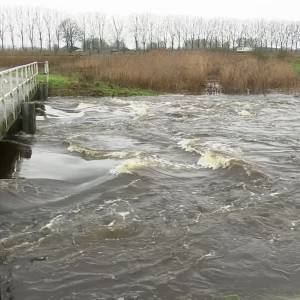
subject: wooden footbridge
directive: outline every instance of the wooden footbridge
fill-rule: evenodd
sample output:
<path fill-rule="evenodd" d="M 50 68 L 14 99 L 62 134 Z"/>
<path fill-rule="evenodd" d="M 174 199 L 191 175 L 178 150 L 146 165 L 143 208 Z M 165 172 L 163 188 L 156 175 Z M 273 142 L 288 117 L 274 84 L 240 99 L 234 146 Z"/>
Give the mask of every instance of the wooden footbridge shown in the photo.
<path fill-rule="evenodd" d="M 7 133 L 16 122 L 18 120 L 22 119 L 23 128 L 26 133 L 33 133 L 34 128 L 29 128 L 35 125 L 35 120 L 34 105 L 30 101 L 35 100 L 39 89 L 38 75 L 39 75 L 39 62 L 34 62 L 29 64 L 19 66 L 1 71 L 0 72 L 0 140 Z M 48 62 L 44 62 L 43 74 L 46 74 L 46 81 L 48 81 L 48 72 L 49 74 Z"/>

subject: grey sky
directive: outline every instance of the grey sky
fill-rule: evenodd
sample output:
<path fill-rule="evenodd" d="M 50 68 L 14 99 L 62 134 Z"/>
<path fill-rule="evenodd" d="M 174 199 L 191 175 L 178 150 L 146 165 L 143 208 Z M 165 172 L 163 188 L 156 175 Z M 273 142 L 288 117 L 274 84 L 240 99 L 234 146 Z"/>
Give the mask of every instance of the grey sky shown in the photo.
<path fill-rule="evenodd" d="M 148 0 L 150 1 L 137 0 L 63 0 L 0 0 L 0 5 L 27 5 L 53 8 L 68 12 L 100 11 L 107 14 L 128 15 L 132 13 L 142 13 L 146 12 L 163 15 L 173 14 L 182 15 L 194 15 L 206 17 L 229 17 L 247 19 L 257 18 L 291 20 L 300 20 L 300 0 L 219 0 L 182 0 L 178 1 L 162 0 Z"/>

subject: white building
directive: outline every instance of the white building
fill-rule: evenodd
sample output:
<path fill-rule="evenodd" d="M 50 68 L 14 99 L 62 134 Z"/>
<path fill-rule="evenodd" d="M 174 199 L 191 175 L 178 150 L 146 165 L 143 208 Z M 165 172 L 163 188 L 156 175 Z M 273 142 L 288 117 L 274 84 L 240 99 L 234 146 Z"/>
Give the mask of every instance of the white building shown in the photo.
<path fill-rule="evenodd" d="M 242 53 L 248 52 L 252 52 L 255 50 L 253 48 L 249 47 L 237 47 L 236 51 Z"/>

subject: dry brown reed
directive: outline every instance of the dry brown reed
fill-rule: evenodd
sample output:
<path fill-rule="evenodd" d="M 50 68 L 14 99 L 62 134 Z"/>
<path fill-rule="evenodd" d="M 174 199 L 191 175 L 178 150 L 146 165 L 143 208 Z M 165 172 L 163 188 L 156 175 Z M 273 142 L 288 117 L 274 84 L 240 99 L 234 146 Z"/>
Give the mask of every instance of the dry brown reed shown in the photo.
<path fill-rule="evenodd" d="M 29 62 L 34 60 L 49 61 L 52 71 L 64 74 L 79 76 L 81 80 L 92 81 L 102 81 L 113 84 L 118 84 L 122 86 L 156 90 L 162 92 L 174 92 L 203 93 L 208 79 L 218 79 L 225 93 L 244 93 L 248 90 L 252 93 L 259 93 L 277 89 L 286 91 L 300 86 L 298 77 L 290 63 L 274 56 L 261 57 L 250 54 L 240 54 L 229 52 L 185 51 L 164 51 L 160 50 L 144 53 L 82 56 L 62 54 L 58 55 L 48 54 L 36 54 L 0 55 L 0 65 L 14 65 Z"/>

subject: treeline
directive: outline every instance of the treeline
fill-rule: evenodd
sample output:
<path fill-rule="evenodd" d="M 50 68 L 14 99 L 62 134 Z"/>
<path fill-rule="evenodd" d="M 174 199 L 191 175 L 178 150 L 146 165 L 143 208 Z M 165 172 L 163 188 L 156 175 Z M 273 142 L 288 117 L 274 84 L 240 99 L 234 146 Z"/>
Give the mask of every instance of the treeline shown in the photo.
<path fill-rule="evenodd" d="M 158 16 L 147 14 L 131 15 L 127 17 L 109 16 L 99 13 L 87 13 L 75 15 L 68 15 L 61 12 L 42 8 L 22 7 L 0 7 L 0 49 L 25 50 L 72 51 L 79 47 L 84 51 L 101 53 L 109 50 L 118 51 L 130 49 L 145 51 L 145 50 L 162 48 L 167 49 L 222 49 L 233 50 L 239 47 L 250 47 L 256 49 L 264 49 L 282 51 L 295 51 L 300 49 L 300 22 L 266 21 L 242 21 L 230 19 L 205 19 L 200 17 L 178 16 Z"/>

